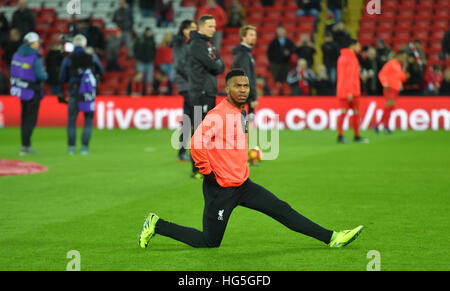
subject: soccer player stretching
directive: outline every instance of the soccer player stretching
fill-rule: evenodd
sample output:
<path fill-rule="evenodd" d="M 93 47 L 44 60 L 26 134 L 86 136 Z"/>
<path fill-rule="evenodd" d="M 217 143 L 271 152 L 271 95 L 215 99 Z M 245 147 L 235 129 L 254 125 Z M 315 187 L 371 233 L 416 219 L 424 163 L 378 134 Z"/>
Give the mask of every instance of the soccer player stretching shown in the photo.
<path fill-rule="evenodd" d="M 402 87 L 402 83 L 406 81 L 407 77 L 402 67 L 406 60 L 407 54 L 405 50 L 401 50 L 395 54 L 395 58 L 386 63 L 380 71 L 378 75 L 380 81 L 383 87 L 383 94 L 385 98 L 385 108 L 381 119 L 374 127 L 375 132 L 378 134 L 379 132 L 379 127 L 382 123 L 384 126 L 384 130 L 387 134 L 392 132 L 389 128 L 389 121 L 391 113 L 395 106 L 396 100 Z"/>
<path fill-rule="evenodd" d="M 191 141 L 191 153 L 196 165 L 204 176 L 203 185 L 204 204 L 203 223 L 203 231 L 175 224 L 164 220 L 153 213 L 149 213 L 144 222 L 139 238 L 139 244 L 141 248 L 146 248 L 156 233 L 182 242 L 197 248 L 212 248 L 220 246 L 228 220 L 234 208 L 239 205 L 267 214 L 287 227 L 292 230 L 317 239 L 327 244 L 331 247 L 343 247 L 355 239 L 362 232 L 363 226 L 359 226 L 351 230 L 336 232 L 321 227 L 300 214 L 283 201 L 279 200 L 274 194 L 249 179 L 249 167 L 247 163 L 248 146 L 247 137 L 247 118 L 243 108 L 249 93 L 249 80 L 242 69 L 233 69 L 226 76 L 226 88 L 227 98 L 210 111 L 195 132 Z"/>
<path fill-rule="evenodd" d="M 343 135 L 343 125 L 348 109 L 353 109 L 353 118 L 354 140 L 356 142 L 368 143 L 368 140 L 360 137 L 359 130 L 359 126 L 360 122 L 359 118 L 361 89 L 360 86 L 360 75 L 359 62 L 356 54 L 360 49 L 360 44 L 355 40 L 353 39 L 349 41 L 347 48 L 341 49 L 337 65 L 337 98 L 341 109 L 341 113 L 338 117 L 337 123 L 338 133 L 338 142 L 341 143 L 349 143 L 348 142 Z"/>

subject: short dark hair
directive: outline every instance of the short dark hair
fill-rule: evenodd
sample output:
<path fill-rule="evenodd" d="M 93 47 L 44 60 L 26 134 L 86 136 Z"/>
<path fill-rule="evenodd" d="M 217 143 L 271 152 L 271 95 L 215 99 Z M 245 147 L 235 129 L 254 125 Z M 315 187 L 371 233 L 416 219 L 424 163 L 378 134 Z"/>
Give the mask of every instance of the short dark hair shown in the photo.
<path fill-rule="evenodd" d="M 230 70 L 225 77 L 225 84 L 228 84 L 228 82 L 231 78 L 241 76 L 247 77 L 247 74 L 240 68 L 235 68 Z"/>
<path fill-rule="evenodd" d="M 198 25 L 200 26 L 204 24 L 207 20 L 215 19 L 214 16 L 207 14 L 206 15 L 202 15 L 198 20 Z"/>
<path fill-rule="evenodd" d="M 351 38 L 347 40 L 347 46 L 346 46 L 347 48 L 354 45 L 358 43 L 359 42 L 355 39 Z"/>
<path fill-rule="evenodd" d="M 183 30 L 184 30 L 190 27 L 191 23 L 195 22 L 194 21 L 189 19 L 185 20 L 183 20 L 180 25 L 178 33 L 178 35 L 182 36 L 183 34 Z"/>
<path fill-rule="evenodd" d="M 230 70 L 226 75 L 225 79 L 226 83 L 232 78 L 236 76 L 247 76 L 243 69 L 237 68 Z"/>

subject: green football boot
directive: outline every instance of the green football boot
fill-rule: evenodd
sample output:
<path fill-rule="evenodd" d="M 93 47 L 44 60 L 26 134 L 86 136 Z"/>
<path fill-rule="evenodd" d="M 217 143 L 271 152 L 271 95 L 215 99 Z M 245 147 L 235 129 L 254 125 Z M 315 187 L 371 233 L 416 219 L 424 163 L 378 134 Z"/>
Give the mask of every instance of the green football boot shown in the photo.
<path fill-rule="evenodd" d="M 346 230 L 337 232 L 333 232 L 333 234 L 330 242 L 328 245 L 333 248 L 338 248 L 343 247 L 347 245 L 357 238 L 361 232 L 364 228 L 365 227 L 361 225 L 351 230 Z"/>
<path fill-rule="evenodd" d="M 149 213 L 145 220 L 141 231 L 139 235 L 139 245 L 142 249 L 147 247 L 149 242 L 156 232 L 155 230 L 155 226 L 159 218 L 156 214 L 152 213 Z"/>

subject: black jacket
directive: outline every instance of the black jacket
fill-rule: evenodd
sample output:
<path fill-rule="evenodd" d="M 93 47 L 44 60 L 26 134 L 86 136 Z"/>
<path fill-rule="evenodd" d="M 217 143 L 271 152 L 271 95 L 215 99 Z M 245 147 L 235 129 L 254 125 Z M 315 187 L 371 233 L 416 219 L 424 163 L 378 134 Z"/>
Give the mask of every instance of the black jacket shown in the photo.
<path fill-rule="evenodd" d="M 222 74 L 225 70 L 225 66 L 218 52 L 210 42 L 210 38 L 195 31 L 190 31 L 190 38 L 188 50 L 189 84 L 189 93 L 192 98 L 198 98 L 201 96 L 215 97 L 218 91 L 217 86 L 217 75 Z"/>
<path fill-rule="evenodd" d="M 156 44 L 153 36 L 147 37 L 149 36 L 142 35 L 142 36 L 136 39 L 134 45 L 133 50 L 134 48 L 134 55 L 135 59 L 141 62 L 146 63 L 150 63 L 154 62 L 156 54 Z"/>
<path fill-rule="evenodd" d="M 246 103 L 248 103 L 251 101 L 257 101 L 256 86 L 255 61 L 251 53 L 251 48 L 241 44 L 232 49 L 232 53 L 234 56 L 232 68 L 242 68 L 248 77 L 250 85 L 250 93 Z"/>
<path fill-rule="evenodd" d="M 289 64 L 291 58 L 291 54 L 293 53 L 295 47 L 293 42 L 288 38 L 285 39 L 285 43 L 282 47 L 279 41 L 276 37 L 269 45 L 267 52 L 269 62 L 274 63 L 285 64 Z M 286 55 L 284 54 L 284 50 L 288 50 L 290 54 Z"/>
<path fill-rule="evenodd" d="M 173 63 L 176 74 L 175 75 L 175 82 L 177 86 L 178 92 L 187 92 L 189 89 L 189 83 L 188 76 L 189 72 L 188 67 L 188 61 L 187 57 L 188 51 L 188 43 L 186 42 L 186 38 L 182 35 L 175 35 L 173 43 Z"/>

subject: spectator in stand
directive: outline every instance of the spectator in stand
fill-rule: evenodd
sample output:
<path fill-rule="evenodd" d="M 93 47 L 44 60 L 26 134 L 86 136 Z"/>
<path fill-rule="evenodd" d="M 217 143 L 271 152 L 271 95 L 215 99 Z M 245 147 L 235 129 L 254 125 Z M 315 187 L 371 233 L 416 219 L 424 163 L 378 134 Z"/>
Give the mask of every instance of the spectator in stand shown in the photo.
<path fill-rule="evenodd" d="M 274 1 L 276 0 L 260 0 L 261 5 L 265 7 L 269 6 L 273 6 L 274 5 Z"/>
<path fill-rule="evenodd" d="M 282 83 L 286 82 L 287 75 L 290 69 L 290 64 L 291 56 L 294 50 L 295 45 L 286 35 L 286 30 L 281 26 L 277 28 L 276 34 L 277 34 L 274 40 L 270 42 L 267 52 L 269 64 L 273 79 L 277 84 L 277 90 L 279 91 L 282 86 Z"/>
<path fill-rule="evenodd" d="M 160 68 L 156 73 L 154 82 L 153 83 L 153 95 L 157 95 L 161 96 L 168 95 L 172 95 L 172 82 L 171 82 L 167 73 Z"/>
<path fill-rule="evenodd" d="M 95 53 L 99 56 L 103 56 L 105 52 L 106 44 L 105 38 L 101 28 L 93 24 L 90 19 L 86 19 L 87 23 L 88 23 L 87 34 L 87 46 L 93 48 Z"/>
<path fill-rule="evenodd" d="M 7 77 L 6 78 L 6 74 L 3 70 L 3 69 L 4 68 L 0 69 L 0 95 L 9 95 L 10 93 L 9 85 L 9 81 Z M 0 112 L 1 110 L 1 104 L 0 106 Z"/>
<path fill-rule="evenodd" d="M 422 67 L 418 63 L 416 58 L 413 54 L 409 53 L 407 61 L 407 80 L 405 84 L 404 85 L 404 94 L 407 95 L 419 95 L 422 93 L 423 73 Z"/>
<path fill-rule="evenodd" d="M 376 54 L 377 56 L 378 70 L 382 70 L 381 69 L 385 64 L 387 62 L 391 59 L 392 54 L 394 53 L 392 49 L 391 48 L 386 46 L 385 42 L 383 39 L 379 38 L 377 41 L 377 50 Z"/>
<path fill-rule="evenodd" d="M 326 66 L 322 64 L 320 66 L 319 64 L 317 78 L 315 82 L 314 86 L 316 90 L 316 95 L 321 96 L 335 96 L 336 94 L 336 88 L 335 84 L 331 81 L 328 75 Z"/>
<path fill-rule="evenodd" d="M 336 24 L 337 23 L 335 19 L 333 14 L 331 13 L 327 13 L 327 18 L 325 22 L 325 30 L 324 35 L 331 34 L 333 33 L 333 28 Z"/>
<path fill-rule="evenodd" d="M 142 18 L 153 17 L 155 14 L 156 0 L 139 0 L 139 7 L 141 14 Z"/>
<path fill-rule="evenodd" d="M 446 68 L 448 69 L 445 69 L 443 79 L 440 88 L 439 92 L 441 96 L 450 96 L 450 68 Z"/>
<path fill-rule="evenodd" d="M 88 42 L 88 46 L 94 48 L 95 53 L 101 56 L 103 56 L 105 52 L 105 48 L 106 46 L 104 37 L 101 29 L 96 26 L 91 22 L 90 18 L 84 19 L 78 19 L 75 23 L 74 27 L 70 34 L 72 37 L 78 34 L 82 34 L 86 37 Z"/>
<path fill-rule="evenodd" d="M 437 64 L 434 65 L 429 67 L 425 75 L 425 82 L 426 86 L 424 90 L 424 94 L 427 95 L 434 96 L 439 95 L 439 92 L 442 81 L 443 80 L 442 73 L 440 66 Z"/>
<path fill-rule="evenodd" d="M 168 76 L 170 81 L 172 82 L 174 78 L 173 58 L 172 45 L 172 33 L 166 33 L 163 37 L 160 44 L 156 51 L 155 62 L 155 66 L 159 68 L 162 71 Z"/>
<path fill-rule="evenodd" d="M 214 45 L 216 50 L 218 51 L 222 48 L 223 29 L 226 25 L 228 21 L 226 12 L 221 6 L 217 4 L 215 0 L 207 0 L 205 5 L 198 9 L 197 14 L 196 21 L 203 15 L 212 15 L 216 22 L 216 30 L 212 39 Z"/>
<path fill-rule="evenodd" d="M 310 35 L 308 34 L 302 34 L 300 39 L 296 44 L 295 50 L 294 51 L 297 55 L 299 59 L 302 58 L 306 60 L 309 68 L 312 68 L 314 64 L 314 60 L 313 57 L 316 52 L 314 45 L 311 41 L 310 39 Z"/>
<path fill-rule="evenodd" d="M 141 97 L 145 95 L 146 95 L 146 85 L 144 80 L 144 76 L 142 72 L 136 71 L 132 78 L 129 82 L 127 88 L 127 94 L 132 97 Z"/>
<path fill-rule="evenodd" d="M 445 34 L 443 39 L 442 42 L 442 58 L 446 60 L 449 60 L 450 58 L 450 28 Z"/>
<path fill-rule="evenodd" d="M 106 49 L 106 63 L 107 61 L 106 71 L 123 71 L 123 68 L 119 65 L 118 60 L 120 55 L 120 51 L 121 35 L 122 33 L 120 29 L 115 29 L 111 34 L 108 39 Z"/>
<path fill-rule="evenodd" d="M 414 40 L 414 41 L 409 43 L 408 46 L 409 49 L 411 54 L 413 54 L 416 59 L 418 63 L 423 69 L 426 68 L 427 60 L 422 48 L 422 45 L 420 40 Z"/>
<path fill-rule="evenodd" d="M 5 42 L 2 48 L 3 48 L 3 58 L 9 69 L 11 61 L 14 54 L 22 44 L 22 38 L 20 32 L 17 28 L 12 28 L 9 33 L 9 37 L 8 41 Z"/>
<path fill-rule="evenodd" d="M 319 19 L 319 15 L 321 10 L 321 0 L 297 0 L 297 4 L 299 9 L 297 11 L 297 15 L 298 17 L 307 16 L 313 16 L 316 23 Z"/>
<path fill-rule="evenodd" d="M 327 6 L 328 12 L 333 14 L 336 22 L 340 22 L 342 19 L 343 2 L 345 0 L 327 0 Z"/>
<path fill-rule="evenodd" d="M 136 61 L 136 71 L 142 73 L 145 79 L 145 83 L 149 86 L 153 81 L 154 66 L 156 51 L 156 44 L 154 38 L 152 29 L 149 27 L 147 27 L 142 35 L 136 39 L 133 47 L 134 49 L 134 54 Z"/>
<path fill-rule="evenodd" d="M 297 62 L 297 66 L 292 70 L 288 73 L 287 80 L 291 87 L 291 95 L 295 96 L 302 95 L 308 96 L 312 95 L 311 89 L 315 84 L 316 78 L 315 74 L 312 69 L 309 68 L 306 59 L 299 59 Z"/>
<path fill-rule="evenodd" d="M 9 30 L 9 25 L 8 20 L 7 20 L 3 11 L 0 11 L 0 46 L 3 46 L 3 42 L 4 43 L 8 40 Z"/>
<path fill-rule="evenodd" d="M 157 22 L 157 26 L 160 27 L 168 27 L 169 24 L 173 22 L 174 18 L 173 4 L 173 0 L 157 0 L 156 6 Z"/>
<path fill-rule="evenodd" d="M 127 49 L 129 59 L 133 57 L 132 44 L 132 32 L 134 23 L 133 16 L 132 12 L 125 0 L 119 0 L 119 8 L 114 12 L 113 17 L 113 22 L 120 28 L 121 32 L 120 41 L 120 46 L 123 42 Z"/>
<path fill-rule="evenodd" d="M 377 60 L 376 49 L 373 47 L 369 47 L 362 51 L 364 55 L 361 64 L 361 72 L 362 90 L 365 94 L 370 95 L 381 95 L 381 85 L 378 79 L 379 66 Z"/>
<path fill-rule="evenodd" d="M 257 96 L 269 96 L 271 95 L 271 91 L 267 83 L 266 78 L 260 75 L 257 75 L 256 78 L 256 88 Z"/>
<path fill-rule="evenodd" d="M 338 44 L 340 50 L 344 48 L 346 48 L 347 44 L 351 41 L 352 38 L 350 34 L 346 29 L 345 24 L 343 21 L 339 21 L 341 22 L 338 22 L 333 26 L 332 33 L 334 41 Z"/>
<path fill-rule="evenodd" d="M 232 0 L 230 6 L 226 9 L 228 21 L 227 27 L 242 27 L 246 25 L 247 24 L 246 17 L 246 11 L 245 7 L 241 4 L 240 4 L 239 0 Z"/>
<path fill-rule="evenodd" d="M 20 0 L 18 4 L 18 8 L 14 13 L 12 19 L 12 27 L 15 28 L 19 29 L 21 36 L 23 36 L 29 32 L 33 31 L 35 27 L 35 17 L 33 11 L 27 7 L 27 1 L 25 0 Z"/>
<path fill-rule="evenodd" d="M 324 44 L 322 45 L 323 63 L 325 65 L 329 79 L 333 84 L 336 84 L 337 65 L 337 61 L 340 54 L 339 48 L 338 44 L 334 41 L 332 35 L 330 34 L 326 34 L 324 38 Z"/>
<path fill-rule="evenodd" d="M 47 82 L 50 86 L 52 94 L 57 95 L 62 92 L 61 87 L 59 80 L 60 70 L 62 62 L 65 56 L 64 52 L 63 52 L 61 44 L 57 41 L 50 42 L 50 49 L 45 58 L 45 65 L 48 73 L 48 77 Z"/>

